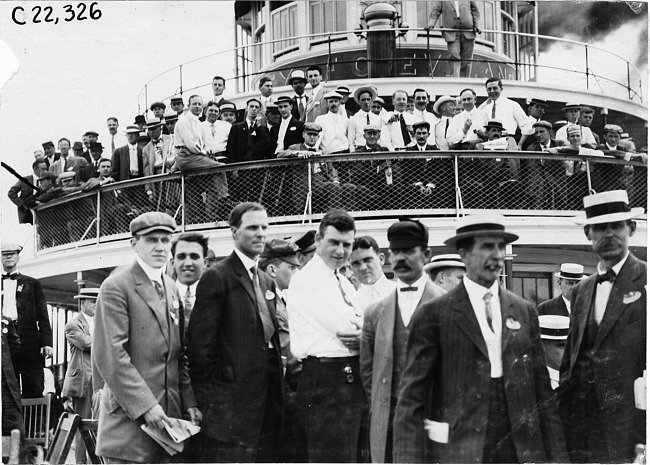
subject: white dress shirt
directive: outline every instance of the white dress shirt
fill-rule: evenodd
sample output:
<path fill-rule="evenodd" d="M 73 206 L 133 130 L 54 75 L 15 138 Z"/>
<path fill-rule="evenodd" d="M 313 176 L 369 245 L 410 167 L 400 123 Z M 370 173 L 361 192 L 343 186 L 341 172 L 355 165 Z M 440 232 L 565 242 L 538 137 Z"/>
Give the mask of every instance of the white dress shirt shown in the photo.
<path fill-rule="evenodd" d="M 377 125 L 381 130 L 381 137 L 380 142 L 384 147 L 388 147 L 389 137 L 384 123 L 381 117 L 371 112 L 365 112 L 361 109 L 349 119 L 348 128 L 348 137 L 349 147 L 352 149 L 358 146 L 366 146 L 366 141 L 364 137 L 364 128 L 368 125 L 368 121 L 372 124 Z"/>
<path fill-rule="evenodd" d="M 139 257 L 136 257 L 136 261 L 141 267 L 149 279 L 151 281 L 155 281 L 159 283 L 164 289 L 164 282 L 162 276 L 166 267 L 166 265 L 161 268 L 154 268 L 149 265 L 145 262 Z"/>
<path fill-rule="evenodd" d="M 99 138 L 104 146 L 104 150 L 112 155 L 113 151 L 118 148 L 127 145 L 128 141 L 124 135 L 119 131 L 115 135 L 111 135 L 110 132 L 107 132 Z M 114 145 L 114 150 L 112 147 L 112 142 Z"/>
<path fill-rule="evenodd" d="M 566 299 L 563 295 L 562 298 L 566 306 L 568 313 L 571 314 L 571 304 L 570 300 Z"/>
<path fill-rule="evenodd" d="M 432 128 L 432 133 L 435 138 L 437 147 L 441 150 L 449 150 L 449 144 L 447 138 L 450 134 L 452 118 L 445 116 L 441 116 L 438 122 L 434 128 Z"/>
<path fill-rule="evenodd" d="M 497 279 L 489 289 L 482 286 L 474 282 L 465 275 L 463 282 L 469 295 L 469 299 L 478 322 L 485 342 L 487 347 L 488 355 L 491 367 L 491 378 L 501 378 L 503 373 L 501 349 L 502 327 L 501 311 L 499 297 L 499 284 Z M 491 303 L 493 332 L 488 323 L 486 313 L 486 305 L 483 297 L 488 291 L 492 293 Z"/>
<path fill-rule="evenodd" d="M 595 147 L 597 144 L 594 135 L 590 128 L 588 127 L 576 125 L 580 127 L 581 133 L 581 144 L 593 144 Z M 561 140 L 568 143 L 568 139 L 567 130 L 570 125 L 568 124 L 559 129 L 556 133 L 555 140 Z"/>
<path fill-rule="evenodd" d="M 84 318 L 88 325 L 89 331 L 90 336 L 92 336 L 94 332 L 94 317 L 92 317 L 88 315 L 82 311 L 81 313 L 83 318 Z"/>
<path fill-rule="evenodd" d="M 252 267 L 257 267 L 257 260 L 252 259 L 247 256 L 242 252 L 239 249 L 235 248 L 234 251 L 246 269 L 251 280 L 252 282 L 254 274 L 250 271 Z"/>
<path fill-rule="evenodd" d="M 603 318 L 614 283 L 607 281 L 601 283 L 596 285 L 596 294 L 594 306 L 594 316 L 597 323 L 599 325 Z M 612 267 L 612 269 L 618 277 L 623 266 L 629 255 L 629 250 L 621 261 Z M 597 266 L 597 272 L 599 276 L 605 274 L 605 270 L 603 268 L 601 263 L 599 262 Z"/>
<path fill-rule="evenodd" d="M 388 121 L 394 116 L 398 117 L 402 116 L 406 125 L 410 126 L 419 121 L 420 121 L 417 117 L 405 111 L 402 114 L 395 111 L 387 114 L 384 121 L 387 129 L 390 141 L 388 147 L 391 151 L 397 148 L 403 148 L 408 145 L 411 141 L 410 139 L 405 141 L 402 135 L 402 130 L 400 120 L 395 121 L 391 123 Z"/>
<path fill-rule="evenodd" d="M 188 112 L 180 116 L 175 126 L 174 133 L 174 142 L 177 147 L 184 147 L 192 153 L 195 154 L 204 154 L 204 149 L 203 132 L 198 117 L 188 111 Z"/>
<path fill-rule="evenodd" d="M 320 136 L 320 145 L 326 149 L 331 153 L 347 150 L 349 149 L 348 134 L 348 125 L 349 121 L 347 117 L 329 112 L 327 114 L 321 115 L 315 118 L 315 123 L 320 125 L 323 128 Z"/>
<path fill-rule="evenodd" d="M 196 297 L 196 290 L 198 285 L 198 281 L 188 286 L 184 284 L 177 280 L 176 279 L 175 284 L 179 292 L 180 298 L 184 301 L 188 288 L 190 292 L 189 296 L 189 300 L 193 308 L 195 303 Z"/>
<path fill-rule="evenodd" d="M 216 153 L 225 152 L 229 135 L 231 128 L 231 124 L 222 120 L 218 120 L 213 123 L 209 123 L 207 120 L 201 123 L 203 131 L 203 139 L 206 152 L 214 154 Z"/>
<path fill-rule="evenodd" d="M 343 357 L 358 354 L 358 350 L 348 350 L 337 336 L 337 332 L 348 332 L 357 330 L 362 324 L 362 318 L 357 315 L 357 310 L 346 303 L 339 286 L 339 281 L 347 297 L 354 295 L 354 286 L 341 274 L 338 281 L 333 270 L 316 254 L 307 264 L 292 277 L 287 294 L 287 308 L 290 326 L 291 351 L 296 358 L 303 359 L 309 356 L 324 357 Z"/>
<path fill-rule="evenodd" d="M 129 151 L 129 167 L 131 175 L 137 175 L 139 172 L 138 150 L 138 143 L 134 144 L 127 144 Z"/>
<path fill-rule="evenodd" d="M 450 146 L 453 146 L 459 143 L 481 141 L 475 131 L 484 131 L 484 127 L 488 122 L 488 118 L 484 111 L 483 111 L 475 107 L 470 111 L 464 110 L 452 118 L 448 131 L 447 140 Z M 472 122 L 472 123 L 468 131 L 464 134 L 463 130 L 465 123 L 469 118 Z"/>
<path fill-rule="evenodd" d="M 397 291 L 397 301 L 404 325 L 408 326 L 415 310 L 423 295 L 425 286 L 429 278 L 427 274 L 423 274 L 417 281 L 410 285 L 404 283 L 398 279 L 396 281 Z M 418 289 L 414 291 L 402 291 L 401 289 L 407 287 L 415 287 Z"/>
<path fill-rule="evenodd" d="M 13 320 L 17 320 L 18 317 L 17 312 L 16 296 L 17 288 L 17 280 L 13 279 L 5 279 L 2 284 L 3 288 L 2 307 L 2 315 Z"/>
<path fill-rule="evenodd" d="M 282 118 L 280 122 L 278 136 L 277 144 L 275 152 L 276 154 L 283 150 L 284 150 L 284 141 L 291 119 L 291 115 L 287 118 Z"/>
<path fill-rule="evenodd" d="M 517 102 L 511 100 L 501 95 L 496 101 L 496 114 L 495 118 L 501 121 L 508 135 L 514 135 L 516 130 L 519 126 L 522 135 L 529 135 L 534 133 L 533 128 L 528 116 Z M 484 111 L 488 118 L 492 120 L 492 109 L 494 105 L 494 100 L 488 99 L 479 106 L 479 109 Z"/>
<path fill-rule="evenodd" d="M 381 276 L 374 284 L 369 285 L 361 284 L 361 286 L 351 297 L 351 299 L 356 308 L 364 310 L 370 305 L 385 298 L 396 289 L 396 283 L 387 279 L 383 273 Z"/>

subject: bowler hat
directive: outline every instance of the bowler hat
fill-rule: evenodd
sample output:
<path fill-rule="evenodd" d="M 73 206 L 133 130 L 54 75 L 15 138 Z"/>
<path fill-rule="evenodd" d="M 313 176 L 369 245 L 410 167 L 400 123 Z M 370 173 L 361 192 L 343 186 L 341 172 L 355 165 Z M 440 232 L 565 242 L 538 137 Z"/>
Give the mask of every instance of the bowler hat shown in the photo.
<path fill-rule="evenodd" d="M 575 217 L 574 220 L 577 224 L 586 225 L 610 223 L 629 220 L 638 217 L 644 213 L 644 207 L 638 207 L 630 208 L 629 204 L 627 191 L 623 190 L 612 190 L 591 195 L 584 197 L 583 201 L 585 210 L 584 214 Z"/>
<path fill-rule="evenodd" d="M 469 215 L 456 220 L 456 231 L 455 235 L 444 242 L 446 246 L 456 246 L 458 241 L 468 238 L 482 236 L 495 236 L 502 237 L 508 243 L 514 242 L 519 236 L 505 231 L 505 218 L 500 215 Z"/>
<path fill-rule="evenodd" d="M 459 254 L 442 254 L 432 257 L 431 262 L 424 265 L 423 270 L 426 274 L 435 269 L 453 267 L 466 269 L 466 265 L 462 262 Z"/>
<path fill-rule="evenodd" d="M 417 246 L 427 247 L 429 237 L 427 228 L 419 221 L 406 218 L 402 218 L 397 222 L 392 224 L 389 228 L 387 234 L 390 249 L 405 249 Z"/>
<path fill-rule="evenodd" d="M 297 255 L 299 248 L 296 244 L 280 239 L 272 239 L 271 241 L 267 242 L 261 255 L 261 258 L 278 258 L 286 262 L 300 267 L 300 262 Z"/>
<path fill-rule="evenodd" d="M 134 124 L 138 125 L 139 124 L 143 124 L 147 121 L 146 120 L 144 116 L 145 115 L 138 115 L 135 117 Z"/>
<path fill-rule="evenodd" d="M 49 146 L 50 146 L 54 147 L 54 143 L 52 141 L 48 141 L 43 143 L 42 142 L 42 147 L 45 148 Z"/>
<path fill-rule="evenodd" d="M 104 148 L 100 142 L 94 142 L 89 144 L 89 150 L 103 150 L 103 148 Z"/>
<path fill-rule="evenodd" d="M 84 288 L 80 289 L 79 294 L 74 296 L 74 299 L 90 299 L 97 300 L 100 289 L 98 288 Z"/>
<path fill-rule="evenodd" d="M 75 141 L 72 148 L 74 150 L 83 150 L 83 148 L 84 148 L 82 143 L 78 141 Z"/>
<path fill-rule="evenodd" d="M 130 224 L 130 231 L 132 235 L 140 235 L 149 233 L 158 230 L 170 233 L 174 232 L 177 226 L 173 218 L 168 214 L 161 212 L 146 212 L 133 219 Z"/>
<path fill-rule="evenodd" d="M 368 85 L 360 87 L 354 91 L 354 99 L 359 105 L 360 103 L 359 98 L 362 93 L 370 93 L 371 97 L 371 101 L 374 101 L 377 97 L 378 96 L 377 91 L 374 86 Z"/>
<path fill-rule="evenodd" d="M 560 272 L 554 274 L 555 277 L 563 279 L 572 280 L 580 280 L 585 277 L 584 273 L 584 269 L 583 265 L 572 263 L 563 263 L 560 268 Z"/>

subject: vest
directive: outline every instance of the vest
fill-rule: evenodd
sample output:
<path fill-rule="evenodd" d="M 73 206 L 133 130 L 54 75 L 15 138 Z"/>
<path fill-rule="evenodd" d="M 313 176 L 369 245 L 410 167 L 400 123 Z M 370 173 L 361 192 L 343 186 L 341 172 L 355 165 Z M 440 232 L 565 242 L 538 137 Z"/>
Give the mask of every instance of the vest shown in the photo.
<path fill-rule="evenodd" d="M 402 377 L 406 368 L 407 356 L 407 345 L 409 333 L 409 328 L 405 326 L 399 308 L 396 297 L 395 312 L 395 319 L 393 339 L 393 357 L 392 374 L 391 397 L 391 406 L 396 407 Z"/>

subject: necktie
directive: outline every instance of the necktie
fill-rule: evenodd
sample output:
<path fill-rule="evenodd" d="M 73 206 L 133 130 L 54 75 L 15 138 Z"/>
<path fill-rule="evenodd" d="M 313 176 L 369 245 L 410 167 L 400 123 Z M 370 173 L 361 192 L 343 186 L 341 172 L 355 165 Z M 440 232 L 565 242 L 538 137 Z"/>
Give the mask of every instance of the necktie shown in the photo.
<path fill-rule="evenodd" d="M 115 135 L 111 136 L 111 154 L 115 151 L 115 147 L 114 136 Z"/>
<path fill-rule="evenodd" d="M 212 137 L 216 136 L 215 135 L 215 126 L 213 122 L 211 125 L 211 129 Z"/>
<path fill-rule="evenodd" d="M 494 329 L 492 324 L 493 316 L 491 305 L 491 303 L 492 293 L 488 291 L 483 297 L 483 299 L 485 303 L 485 308 L 487 320 L 489 326 L 492 332 L 494 332 Z"/>
<path fill-rule="evenodd" d="M 418 287 L 414 286 L 409 286 L 401 288 L 400 287 L 400 292 L 418 291 Z"/>
<path fill-rule="evenodd" d="M 339 275 L 337 271 L 334 272 L 334 273 L 337 280 L 338 286 L 341 294 L 345 302 L 348 306 L 353 307 L 353 305 L 346 294 L 342 286 Z"/>
<path fill-rule="evenodd" d="M 152 281 L 155 289 L 160 299 L 163 300 L 165 299 L 165 294 L 162 286 L 160 282 L 158 281 Z"/>
<path fill-rule="evenodd" d="M 370 121 L 369 112 L 366 116 L 367 120 L 367 125 L 370 125 Z"/>
<path fill-rule="evenodd" d="M 597 284 L 600 284 L 607 281 L 613 283 L 615 280 L 617 275 L 616 274 L 612 268 L 605 273 L 601 275 L 598 275 L 597 280 Z"/>
<path fill-rule="evenodd" d="M 492 114 L 491 118 L 494 119 L 496 118 L 496 103 L 494 100 L 492 108 Z"/>
<path fill-rule="evenodd" d="M 8 279 L 12 280 L 16 280 L 17 278 L 17 272 L 12 272 L 14 273 L 3 274 L 2 276 L 2 280 Z"/>
<path fill-rule="evenodd" d="M 185 328 L 187 328 L 189 324 L 190 314 L 193 308 L 193 305 L 191 299 L 190 287 L 188 286 L 185 294 L 183 300 L 184 316 L 185 324 Z"/>
<path fill-rule="evenodd" d="M 448 122 L 450 121 L 448 117 L 446 120 L 445 129 L 445 134 L 444 132 L 445 138 L 447 137 L 447 133 L 449 126 L 450 123 Z"/>
<path fill-rule="evenodd" d="M 408 132 L 404 118 L 402 114 L 401 113 L 399 117 L 400 121 L 401 133 L 403 138 L 404 146 L 408 145 L 409 142 L 410 144 L 410 136 Z"/>
<path fill-rule="evenodd" d="M 303 121 L 304 117 L 305 108 L 303 102 L 303 97 L 301 96 L 297 96 L 296 94 L 296 100 L 298 103 L 299 116 L 301 121 Z"/>
<path fill-rule="evenodd" d="M 257 267 L 253 265 L 250 269 L 253 275 L 253 285 L 257 302 L 259 316 L 262 322 L 264 334 L 264 341 L 268 344 L 271 340 L 275 330 L 266 301 L 259 282 L 259 277 Z"/>

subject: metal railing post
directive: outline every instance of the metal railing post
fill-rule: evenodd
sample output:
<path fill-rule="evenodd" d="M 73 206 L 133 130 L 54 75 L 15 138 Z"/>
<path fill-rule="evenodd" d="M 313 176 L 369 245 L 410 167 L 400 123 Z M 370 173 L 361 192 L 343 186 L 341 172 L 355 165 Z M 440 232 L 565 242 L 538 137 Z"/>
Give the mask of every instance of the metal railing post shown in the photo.
<path fill-rule="evenodd" d="M 186 207 L 185 184 L 185 175 L 181 173 L 181 204 L 182 208 L 181 215 L 181 228 L 182 232 L 185 232 L 186 218 Z"/>
<path fill-rule="evenodd" d="M 459 157 L 457 153 L 454 156 L 454 168 L 455 190 L 456 194 L 455 198 L 456 204 L 456 217 L 460 217 L 460 209 L 462 209 L 462 196 L 459 184 L 459 170 L 458 166 L 459 162 Z"/>
<path fill-rule="evenodd" d="M 592 191 L 592 186 L 590 168 L 590 162 L 589 160 L 585 160 L 586 165 L 586 169 L 588 185 L 588 195 L 590 195 Z"/>
<path fill-rule="evenodd" d="M 33 253 L 35 257 L 37 256 L 38 252 L 38 246 L 40 242 L 39 240 L 38 233 L 38 220 L 36 211 L 32 210 L 31 209 L 34 224 L 33 225 L 33 233 L 34 237 L 33 248 Z"/>
<path fill-rule="evenodd" d="M 145 113 L 149 107 L 148 102 L 148 85 L 149 84 L 145 85 Z"/>
<path fill-rule="evenodd" d="M 589 87 L 589 64 L 588 49 L 588 45 L 585 45 L 585 64 L 586 84 L 586 88 L 588 91 Z"/>
<path fill-rule="evenodd" d="M 430 77 L 433 77 L 433 70 L 431 57 L 430 48 L 430 32 L 431 31 L 427 30 L 426 41 L 427 39 L 427 49 L 428 69 L 428 73 Z"/>
<path fill-rule="evenodd" d="M 628 95 L 628 99 L 631 99 L 631 93 L 630 74 L 630 65 L 629 61 L 626 62 L 627 68 L 627 83 Z"/>
<path fill-rule="evenodd" d="M 180 94 L 182 97 L 183 93 L 183 71 L 182 73 L 183 64 L 179 65 L 179 75 L 180 86 L 179 84 Z"/>
<path fill-rule="evenodd" d="M 101 225 L 100 221 L 101 215 L 101 190 L 98 190 L 97 193 L 97 239 L 97 245 L 99 245 L 101 241 L 100 227 Z"/>
<path fill-rule="evenodd" d="M 327 79 L 325 80 L 329 81 L 331 79 L 330 75 L 331 57 L 332 53 L 331 42 L 331 36 L 332 38 L 331 32 L 328 36 L 328 50 L 327 69 Z"/>

